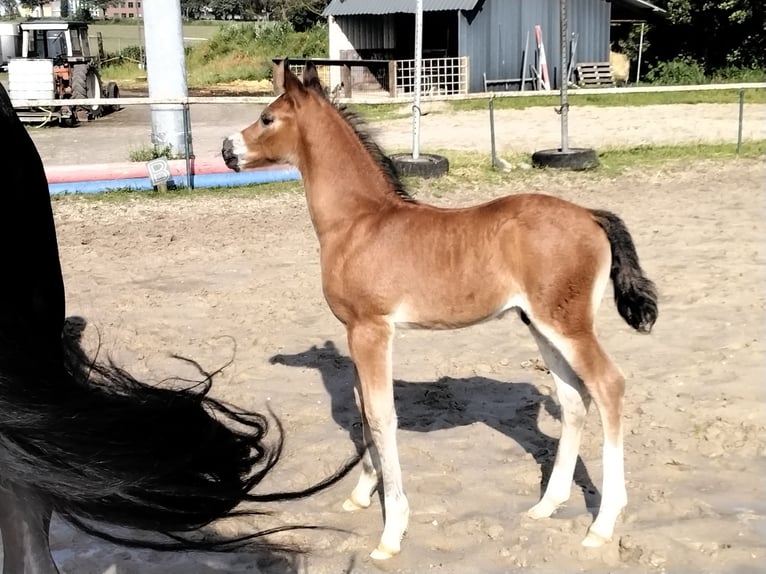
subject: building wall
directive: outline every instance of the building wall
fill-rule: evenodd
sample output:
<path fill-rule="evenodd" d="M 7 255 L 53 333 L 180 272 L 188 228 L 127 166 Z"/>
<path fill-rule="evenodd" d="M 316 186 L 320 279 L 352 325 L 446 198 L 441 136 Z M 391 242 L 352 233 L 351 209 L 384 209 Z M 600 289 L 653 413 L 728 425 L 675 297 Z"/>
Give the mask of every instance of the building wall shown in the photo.
<path fill-rule="evenodd" d="M 109 6 L 106 10 L 105 14 L 107 18 L 124 18 L 128 19 L 143 18 L 143 2 L 148 0 L 119 0 L 116 6 Z"/>
<path fill-rule="evenodd" d="M 328 17 L 329 41 L 329 57 L 335 59 L 358 59 L 377 58 L 384 59 L 388 57 L 385 53 L 395 48 L 394 15 L 375 16 L 369 15 L 362 15 L 351 17 Z M 330 83 L 332 87 L 341 83 L 340 68 L 336 66 L 330 66 Z"/>
<path fill-rule="evenodd" d="M 551 87 L 559 87 L 560 41 L 559 0 L 485 0 L 477 5 L 481 8 L 476 12 L 455 12 L 457 20 L 457 56 L 468 56 L 470 69 L 469 92 L 479 92 L 484 90 L 483 73 L 490 79 L 520 78 L 526 39 L 529 33 L 527 75 L 532 76 L 531 65 L 537 67 L 534 25 L 541 25 Z M 393 57 L 402 59 L 411 58 L 414 50 L 404 38 L 411 38 L 405 33 L 413 28 L 415 18 L 411 15 L 364 15 L 329 17 L 329 49 L 331 58 L 351 57 L 388 59 Z M 611 3 L 606 0 L 569 0 L 568 9 L 569 39 L 576 32 L 578 37 L 575 61 L 608 61 Z M 424 28 L 434 21 L 434 13 L 425 13 Z M 334 86 L 340 81 L 340 72 L 336 69 L 331 80 Z M 400 43 L 408 43 L 407 47 L 397 46 L 397 37 Z"/>
<path fill-rule="evenodd" d="M 459 21 L 459 55 L 469 57 L 470 65 L 469 91 L 476 92 L 483 90 L 483 73 L 489 79 L 520 78 L 526 38 L 529 32 L 527 76 L 531 74 L 529 65 L 537 65 L 534 26 L 541 25 L 548 70 L 552 86 L 558 86 L 558 73 L 560 62 L 559 0 L 486 0 L 478 13 L 471 18 L 471 14 L 461 14 Z M 575 57 L 575 61 L 608 61 L 610 3 L 604 0 L 569 0 L 568 19 L 569 38 L 574 32 L 578 33 L 578 42 Z"/>

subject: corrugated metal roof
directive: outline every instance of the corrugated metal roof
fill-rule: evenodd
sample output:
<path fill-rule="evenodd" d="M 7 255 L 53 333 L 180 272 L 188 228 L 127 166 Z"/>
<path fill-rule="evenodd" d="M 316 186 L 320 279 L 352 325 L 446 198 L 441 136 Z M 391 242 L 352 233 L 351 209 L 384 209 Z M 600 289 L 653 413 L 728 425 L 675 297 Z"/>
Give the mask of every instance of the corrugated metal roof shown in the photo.
<path fill-rule="evenodd" d="M 616 0 L 620 3 L 632 6 L 632 7 L 640 9 L 645 9 L 660 13 L 665 13 L 667 11 L 645 0 Z"/>
<path fill-rule="evenodd" d="M 375 15 L 380 15 L 396 13 L 415 13 L 416 7 L 416 0 L 332 0 L 324 11 L 323 16 Z M 471 10 L 478 4 L 479 0 L 423 0 L 423 11 L 446 11 Z"/>

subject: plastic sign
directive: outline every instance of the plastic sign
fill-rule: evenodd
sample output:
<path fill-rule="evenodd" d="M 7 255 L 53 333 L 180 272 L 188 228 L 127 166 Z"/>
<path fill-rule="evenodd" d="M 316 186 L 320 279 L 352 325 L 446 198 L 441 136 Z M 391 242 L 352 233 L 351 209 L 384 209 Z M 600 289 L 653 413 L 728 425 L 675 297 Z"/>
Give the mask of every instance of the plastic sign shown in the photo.
<path fill-rule="evenodd" d="M 164 158 L 159 158 L 149 161 L 146 165 L 150 180 L 153 186 L 158 186 L 166 183 L 171 177 L 168 161 Z"/>

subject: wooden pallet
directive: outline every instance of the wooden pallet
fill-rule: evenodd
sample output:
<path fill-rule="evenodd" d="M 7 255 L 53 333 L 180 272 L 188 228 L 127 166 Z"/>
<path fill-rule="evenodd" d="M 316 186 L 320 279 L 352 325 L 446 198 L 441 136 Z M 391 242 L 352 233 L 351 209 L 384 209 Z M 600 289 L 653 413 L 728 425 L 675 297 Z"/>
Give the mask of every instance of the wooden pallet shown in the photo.
<path fill-rule="evenodd" d="M 582 87 L 589 88 L 614 87 L 615 83 L 613 78 L 611 66 L 609 62 L 587 62 L 577 64 L 578 84 Z"/>

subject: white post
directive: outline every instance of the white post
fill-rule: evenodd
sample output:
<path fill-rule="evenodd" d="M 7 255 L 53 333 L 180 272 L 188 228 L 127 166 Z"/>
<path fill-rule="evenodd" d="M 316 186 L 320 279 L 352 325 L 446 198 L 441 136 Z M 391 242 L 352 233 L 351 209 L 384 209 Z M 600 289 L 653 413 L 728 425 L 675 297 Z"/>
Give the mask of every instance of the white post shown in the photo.
<path fill-rule="evenodd" d="M 182 98 L 188 96 L 187 88 L 180 0 L 145 0 L 143 4 L 144 30 L 149 98 Z M 152 105 L 152 143 L 157 146 L 170 145 L 174 154 L 184 153 L 184 122 L 183 107 L 179 105 L 157 105 Z"/>
<path fill-rule="evenodd" d="M 643 45 L 644 29 L 644 22 L 641 23 L 640 38 L 638 54 L 636 72 L 636 83 L 640 82 L 639 81 L 642 56 Z"/>
<path fill-rule="evenodd" d="M 421 108 L 421 87 L 422 65 L 422 45 L 423 23 L 423 0 L 416 0 L 415 29 L 415 64 L 413 118 L 413 135 L 412 156 L 414 160 L 419 159 L 419 139 Z"/>

